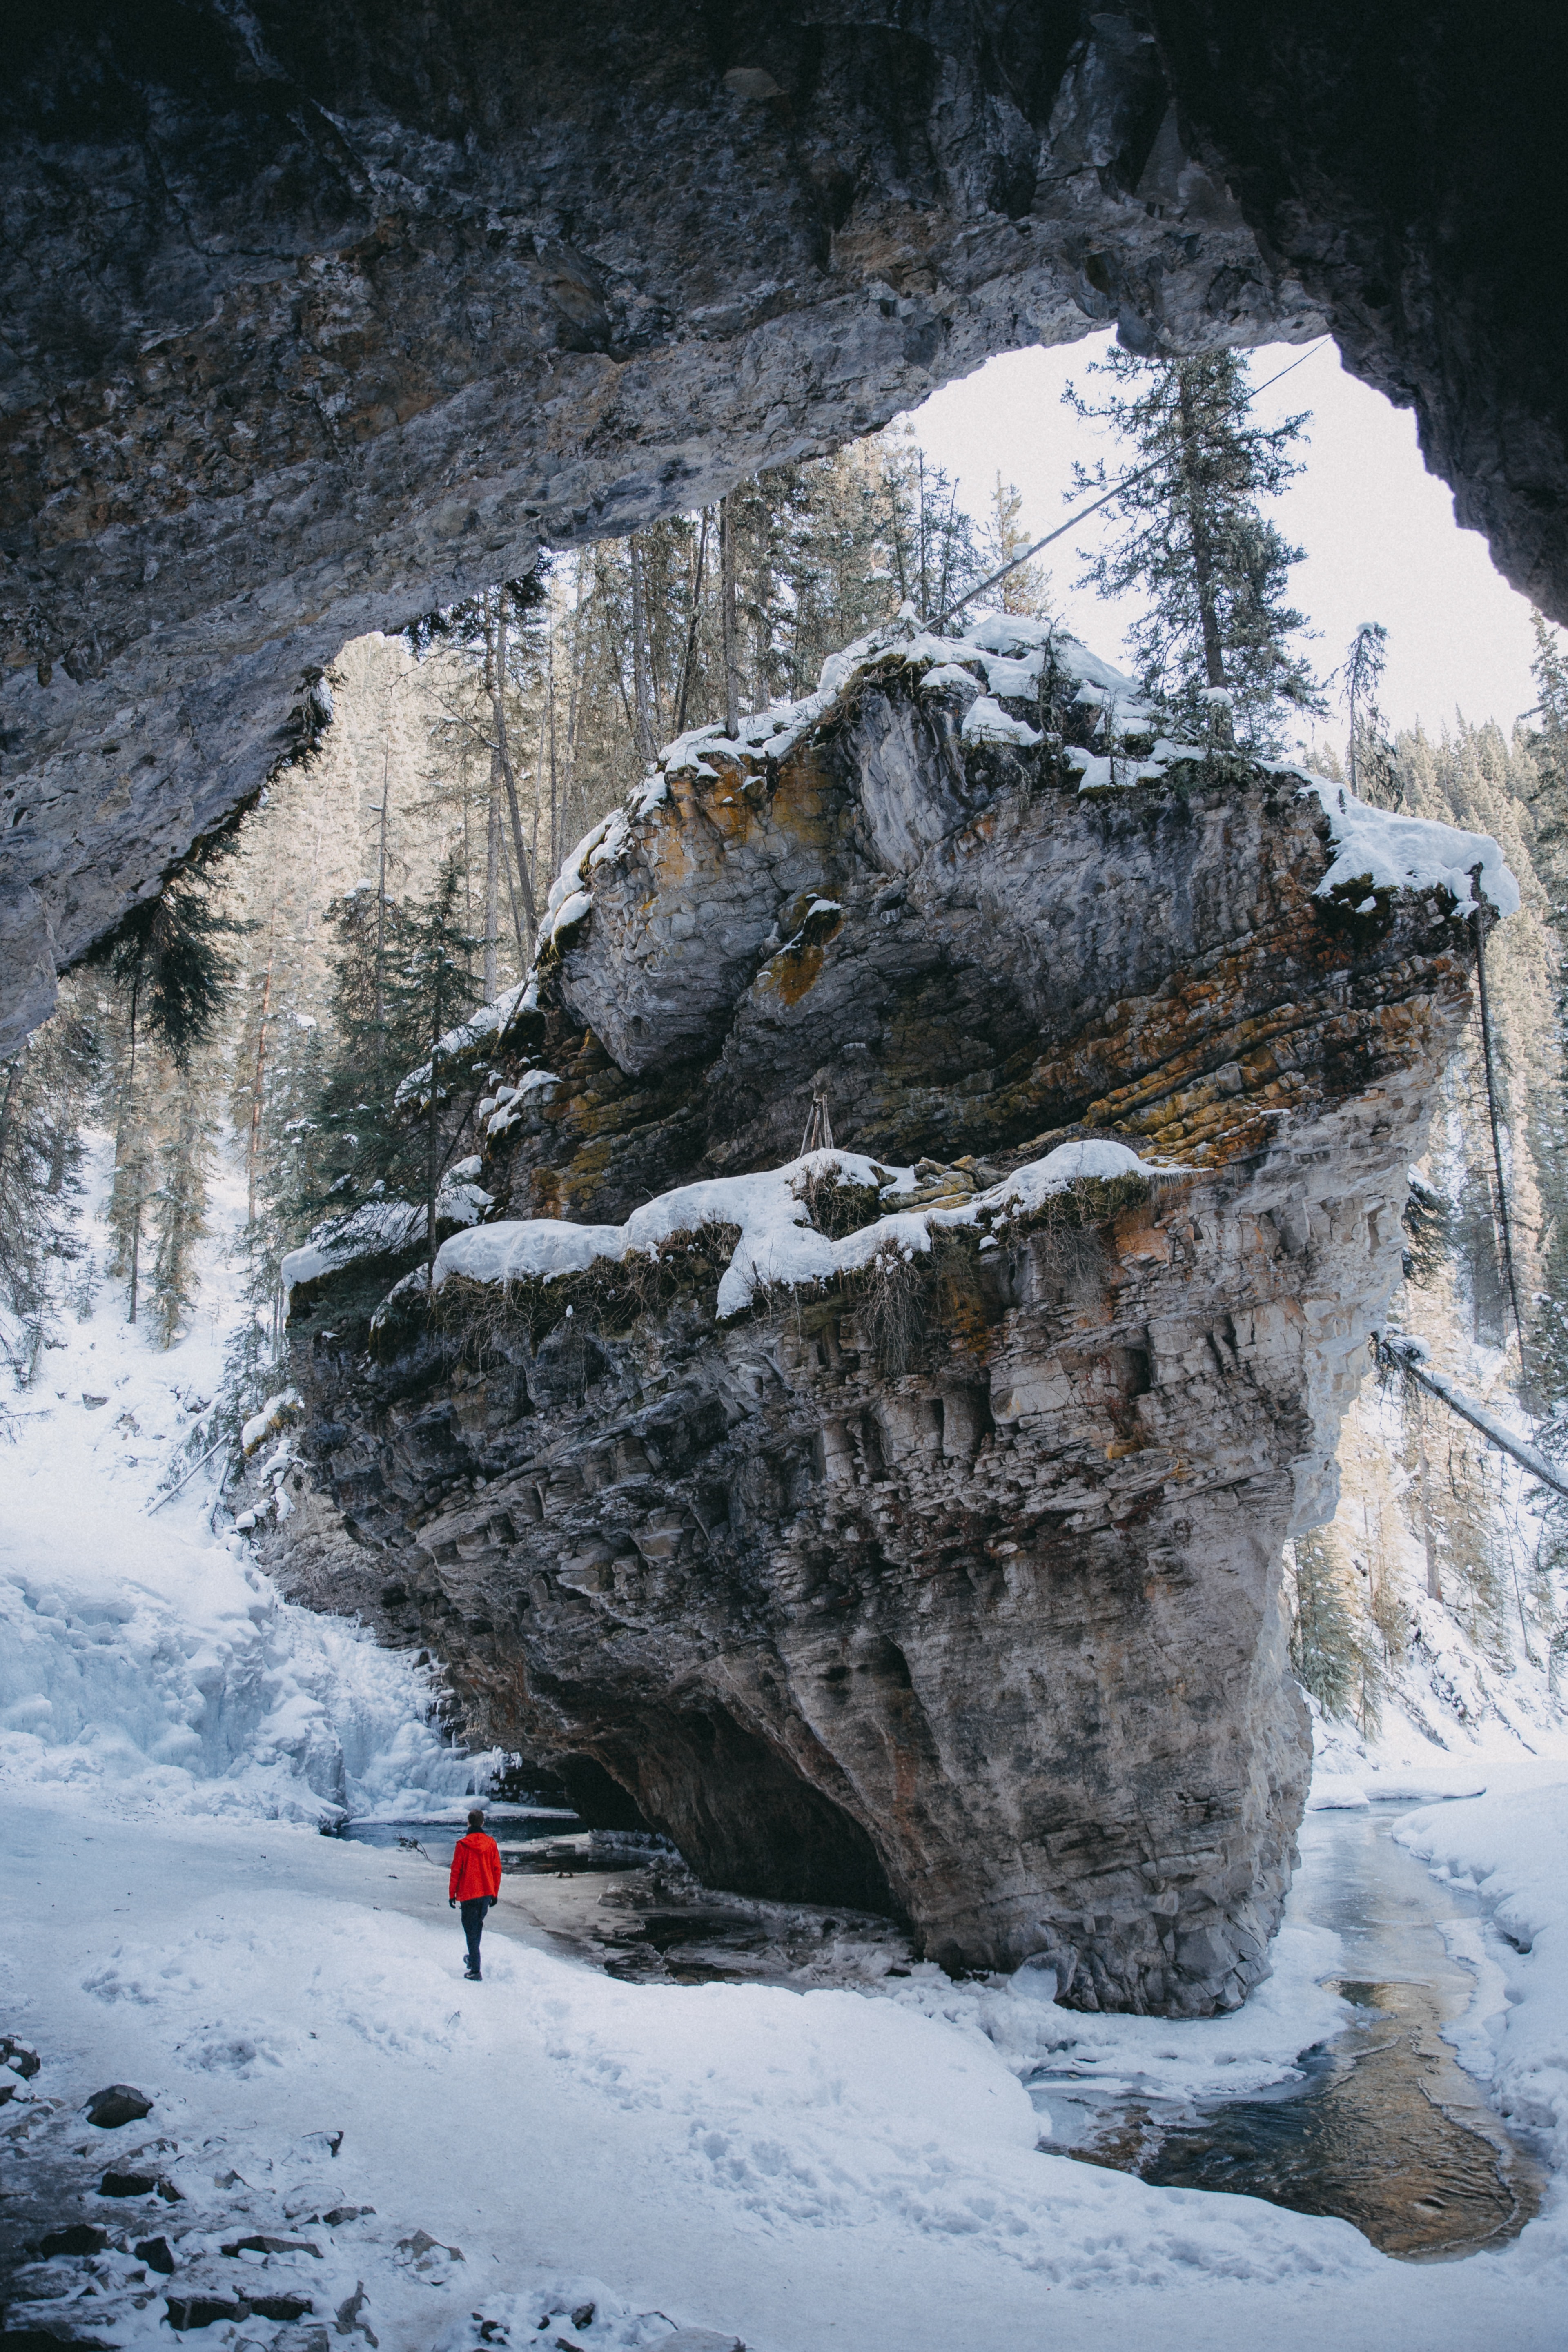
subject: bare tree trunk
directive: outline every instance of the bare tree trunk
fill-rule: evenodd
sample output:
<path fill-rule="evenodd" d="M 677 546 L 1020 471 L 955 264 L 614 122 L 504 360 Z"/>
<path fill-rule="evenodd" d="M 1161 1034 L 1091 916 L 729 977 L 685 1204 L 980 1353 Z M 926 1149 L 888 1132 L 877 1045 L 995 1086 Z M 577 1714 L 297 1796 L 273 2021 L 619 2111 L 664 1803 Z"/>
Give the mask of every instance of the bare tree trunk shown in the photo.
<path fill-rule="evenodd" d="M 563 854 L 559 837 L 556 695 L 554 661 L 555 643 L 554 606 L 552 598 L 548 612 L 546 692 L 548 698 L 549 727 L 548 748 L 549 775 L 549 855 L 552 877 L 558 872 Z"/>
<path fill-rule="evenodd" d="M 265 1057 L 275 954 L 276 901 L 268 923 L 268 949 L 260 1013 L 247 1148 L 247 1225 L 255 1223 L 257 1175 L 262 1110 Z"/>
<path fill-rule="evenodd" d="M 955 479 L 952 487 L 948 515 L 943 529 L 942 558 L 936 612 L 942 614 L 947 612 L 958 484 Z"/>
<path fill-rule="evenodd" d="M 1192 544 L 1194 586 L 1199 606 L 1207 684 L 1212 689 L 1227 687 L 1215 597 L 1215 568 L 1207 517 L 1204 511 L 1195 478 L 1194 457 L 1197 445 L 1197 421 L 1193 413 L 1189 379 L 1178 363 L 1177 394 L 1182 466 Z"/>
<path fill-rule="evenodd" d="M 574 566 L 574 596 L 570 644 L 571 666 L 568 697 L 566 757 L 566 794 L 562 810 L 562 831 L 555 848 L 553 862 L 557 872 L 563 855 L 563 839 L 569 809 L 579 798 L 577 783 L 580 720 L 583 700 L 583 686 L 584 670 L 582 563 L 579 556 Z"/>
<path fill-rule="evenodd" d="M 426 1223 L 426 1283 L 427 1303 L 433 1299 L 437 1220 L 436 1204 L 439 1181 L 439 1044 L 444 1032 L 439 966 L 432 999 L 432 1033 L 430 1092 L 427 1115 Z"/>
<path fill-rule="evenodd" d="M 726 734 L 732 740 L 739 733 L 739 677 L 737 629 L 734 532 L 731 499 L 728 496 L 720 502 L 721 549 L 721 593 L 722 657 L 724 675 Z"/>
<path fill-rule="evenodd" d="M 390 793 L 390 756 L 388 748 L 384 750 L 384 779 L 383 800 L 380 805 L 380 826 L 374 992 L 374 1016 L 378 1033 L 383 1026 L 384 1014 L 384 961 L 387 855 Z"/>
<path fill-rule="evenodd" d="M 917 457 L 918 568 L 920 583 L 920 611 L 922 621 L 931 611 L 929 580 L 929 565 L 922 450 Z"/>
<path fill-rule="evenodd" d="M 1480 866 L 1471 869 L 1476 905 L 1474 918 L 1479 1008 L 1483 1049 L 1484 1069 L 1497 1190 L 1499 1234 L 1500 1239 L 1502 1265 L 1520 1346 L 1521 1376 L 1528 1376 L 1525 1358 L 1526 1336 L 1519 1299 L 1500 1134 L 1486 962 L 1487 910 L 1480 901 Z"/>
<path fill-rule="evenodd" d="M 651 709 L 647 630 L 642 552 L 637 533 L 632 533 L 628 541 L 630 562 L 635 712 L 635 736 L 639 755 L 650 763 L 656 753 Z"/>
<path fill-rule="evenodd" d="M 485 877 L 483 992 L 486 1003 L 493 1003 L 497 993 L 497 954 L 499 915 L 499 865 L 500 844 L 500 808 L 493 772 L 488 808 Z"/>
<path fill-rule="evenodd" d="M 138 1008 L 141 973 L 138 968 L 132 982 L 129 1031 L 129 1051 L 125 1102 L 124 1125 L 127 1131 L 133 1131 Z M 139 1167 L 133 1171 L 138 1188 L 133 1205 L 128 1323 L 134 1327 L 137 1318 L 140 1244 L 142 1203 L 140 1189 L 141 1171 Z"/>
<path fill-rule="evenodd" d="M 701 605 L 704 569 L 710 524 L 709 509 L 705 507 L 701 512 L 691 592 L 690 617 L 679 685 L 674 720 L 674 733 L 678 737 L 685 731 L 689 696 L 693 673 Z"/>
<path fill-rule="evenodd" d="M 890 539 L 899 579 L 900 604 L 910 600 L 902 523 L 899 509 L 898 486 L 890 470 L 886 478 L 889 497 L 890 522 Z"/>
<path fill-rule="evenodd" d="M 524 973 L 528 966 L 528 959 L 523 947 L 523 930 L 520 908 L 512 871 L 512 861 L 507 846 L 504 832 L 500 831 L 498 820 L 498 835 L 500 870 L 505 879 L 509 908 Z"/>
<path fill-rule="evenodd" d="M 506 877 L 509 905 L 521 967 L 525 972 L 530 965 L 531 957 L 514 881 L 511 858 L 509 855 L 500 814 L 504 787 L 499 753 L 491 747 L 492 804 L 496 812 L 497 838 L 500 845 L 501 868 Z"/>
<path fill-rule="evenodd" d="M 1415 1407 L 1417 1472 L 1422 1533 L 1426 1567 L 1426 1588 L 1427 1596 L 1439 1602 L 1442 1598 L 1440 1574 L 1431 1517 L 1429 1489 L 1429 1471 L 1425 1430 L 1424 1403 L 1421 1390 L 1414 1383 L 1410 1383 Z"/>
<path fill-rule="evenodd" d="M 491 685 L 492 709 L 496 731 L 496 744 L 507 796 L 516 859 L 517 885 L 527 925 L 528 948 L 523 956 L 526 969 L 538 934 L 537 910 L 525 849 L 515 774 L 509 751 L 504 698 L 506 662 L 506 608 L 504 589 L 498 599 L 496 638 L 497 656 Z"/>

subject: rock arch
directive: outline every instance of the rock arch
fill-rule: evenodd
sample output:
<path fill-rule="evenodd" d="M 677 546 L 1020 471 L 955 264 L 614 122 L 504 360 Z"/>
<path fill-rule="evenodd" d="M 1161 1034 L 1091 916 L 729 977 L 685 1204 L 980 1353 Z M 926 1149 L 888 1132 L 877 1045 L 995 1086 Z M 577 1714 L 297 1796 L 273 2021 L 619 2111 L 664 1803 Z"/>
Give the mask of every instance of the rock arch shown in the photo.
<path fill-rule="evenodd" d="M 5 679 L 0 711 L 0 1052 L 49 1010 L 56 977 L 248 793 L 321 714 L 313 682 L 344 640 L 528 568 L 539 546 L 619 531 L 715 493 L 743 472 L 861 434 L 995 352 L 1114 324 L 1135 347 L 1183 349 L 1333 332 L 1354 370 L 1418 412 L 1426 450 L 1516 584 L 1565 615 L 1563 261 L 1552 61 L 1531 24 L 1491 23 L 1482 43 L 1454 0 L 1413 12 L 1356 0 L 1151 0 L 1116 14 L 1051 0 L 803 0 L 783 6 L 588 0 L 567 18 L 536 0 L 102 0 L 35 13 L 13 46 L 4 99 Z"/>

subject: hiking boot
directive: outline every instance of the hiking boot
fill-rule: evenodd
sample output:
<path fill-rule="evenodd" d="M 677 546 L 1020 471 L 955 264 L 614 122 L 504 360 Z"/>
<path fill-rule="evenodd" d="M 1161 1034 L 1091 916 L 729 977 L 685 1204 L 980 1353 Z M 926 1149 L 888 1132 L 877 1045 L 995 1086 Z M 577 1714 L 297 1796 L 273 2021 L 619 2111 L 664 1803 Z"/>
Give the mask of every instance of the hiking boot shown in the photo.
<path fill-rule="evenodd" d="M 480 1970 L 475 1969 L 468 1968 L 464 1972 L 466 1980 L 478 1982 L 482 1980 L 482 1975 Z"/>

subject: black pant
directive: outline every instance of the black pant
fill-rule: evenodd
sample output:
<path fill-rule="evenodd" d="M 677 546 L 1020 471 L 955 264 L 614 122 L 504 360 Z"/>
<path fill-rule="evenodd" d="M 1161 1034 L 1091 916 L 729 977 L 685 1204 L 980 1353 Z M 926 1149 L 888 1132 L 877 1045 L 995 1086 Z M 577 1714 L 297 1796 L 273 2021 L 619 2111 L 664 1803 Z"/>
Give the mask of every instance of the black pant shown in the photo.
<path fill-rule="evenodd" d="M 476 1976 L 480 1975 L 480 1942 L 485 1916 L 490 1906 L 489 1898 L 476 1898 L 462 1901 L 459 1907 L 462 1925 L 468 1946 L 468 1964 L 469 1971 Z"/>

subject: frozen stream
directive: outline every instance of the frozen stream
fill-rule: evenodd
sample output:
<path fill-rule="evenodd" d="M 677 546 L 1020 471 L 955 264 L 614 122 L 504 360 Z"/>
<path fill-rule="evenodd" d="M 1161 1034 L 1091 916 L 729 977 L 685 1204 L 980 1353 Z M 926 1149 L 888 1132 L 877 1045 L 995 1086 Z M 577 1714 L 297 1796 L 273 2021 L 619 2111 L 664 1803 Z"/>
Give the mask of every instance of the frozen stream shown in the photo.
<path fill-rule="evenodd" d="M 1306 1816 L 1293 1907 L 1342 1937 L 1345 1968 L 1332 1986 L 1356 2007 L 1355 2022 L 1332 2041 L 1302 2053 L 1300 2079 L 1265 2095 L 1195 2109 L 1140 2096 L 1135 2082 L 1100 2080 L 1084 2065 L 1035 2074 L 1028 2088 L 1051 2118 L 1053 2146 L 1162 2185 L 1245 2193 L 1303 2211 L 1348 2219 L 1384 2252 L 1410 2258 L 1454 2257 L 1516 2234 L 1538 2210 L 1542 2173 L 1533 2155 L 1510 2134 L 1441 2033 L 1469 2008 L 1475 1975 L 1450 1954 L 1443 1924 L 1481 1916 L 1475 1894 L 1437 1881 L 1389 1834 L 1408 1806 L 1381 1804 L 1367 1811 L 1319 1811 Z"/>

